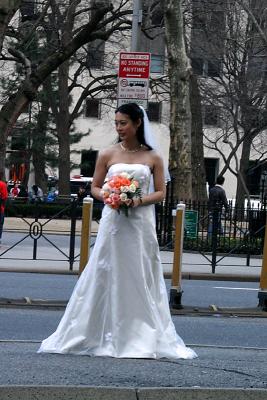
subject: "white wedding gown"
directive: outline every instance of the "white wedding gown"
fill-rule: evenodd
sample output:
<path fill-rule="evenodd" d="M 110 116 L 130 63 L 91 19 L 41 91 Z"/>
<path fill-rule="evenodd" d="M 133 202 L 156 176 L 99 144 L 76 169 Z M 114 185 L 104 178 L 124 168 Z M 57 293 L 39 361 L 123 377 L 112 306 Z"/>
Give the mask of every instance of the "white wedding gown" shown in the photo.
<path fill-rule="evenodd" d="M 164 280 L 154 222 L 154 205 L 131 208 L 128 217 L 105 205 L 103 211 L 96 242 L 87 265 L 80 277 L 75 287 L 64 314 L 55 332 L 42 342 L 39 352 L 118 357 L 119 358 L 180 358 L 189 359 L 197 357 L 196 353 L 185 345 L 182 339 L 177 335 L 170 314 L 166 289 Z M 122 172 L 128 172 L 141 182 L 143 194 L 148 192 L 151 175 L 150 168 L 142 164 L 127 164 L 119 163 L 111 166 L 108 173 L 109 177 Z"/>

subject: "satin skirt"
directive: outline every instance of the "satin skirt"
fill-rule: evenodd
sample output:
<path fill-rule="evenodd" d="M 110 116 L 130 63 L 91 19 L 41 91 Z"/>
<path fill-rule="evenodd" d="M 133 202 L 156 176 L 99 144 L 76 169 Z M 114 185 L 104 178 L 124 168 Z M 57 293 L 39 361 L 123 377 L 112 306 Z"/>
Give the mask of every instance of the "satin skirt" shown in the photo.
<path fill-rule="evenodd" d="M 145 206 L 131 209 L 128 217 L 110 208 L 105 205 L 99 227 L 97 239 L 87 265 L 77 282 L 64 314 L 55 332 L 42 342 L 39 352 L 117 357 L 122 358 L 151 358 L 190 359 L 197 356 L 193 350 L 185 346 L 183 341 L 176 332 L 170 315 L 167 292 L 164 280 L 154 221 L 154 206 Z"/>

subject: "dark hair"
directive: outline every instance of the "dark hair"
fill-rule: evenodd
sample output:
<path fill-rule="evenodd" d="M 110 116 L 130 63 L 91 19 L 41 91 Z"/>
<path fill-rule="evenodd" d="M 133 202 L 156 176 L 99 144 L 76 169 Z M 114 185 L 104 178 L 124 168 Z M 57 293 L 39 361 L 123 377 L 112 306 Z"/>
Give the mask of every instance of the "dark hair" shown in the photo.
<path fill-rule="evenodd" d="M 219 175 L 216 180 L 216 183 L 220 185 L 223 185 L 225 180 L 225 178 L 223 176 Z"/>
<path fill-rule="evenodd" d="M 136 135 L 137 138 L 140 144 L 147 146 L 149 150 L 152 150 L 152 147 L 146 143 L 144 135 L 144 115 L 142 109 L 135 103 L 127 103 L 129 104 L 124 104 L 118 107 L 115 111 L 115 113 L 120 112 L 120 113 L 128 115 L 133 122 L 138 122 L 139 118 L 141 121 L 141 123 L 137 130 Z M 120 139 L 117 141 L 121 141 Z"/>

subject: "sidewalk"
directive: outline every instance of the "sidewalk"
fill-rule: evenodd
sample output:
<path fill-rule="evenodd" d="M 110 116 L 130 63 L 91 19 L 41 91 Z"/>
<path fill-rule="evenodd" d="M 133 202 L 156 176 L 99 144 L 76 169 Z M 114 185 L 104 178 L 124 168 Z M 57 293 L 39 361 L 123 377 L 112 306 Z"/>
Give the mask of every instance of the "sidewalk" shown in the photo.
<path fill-rule="evenodd" d="M 211 258 L 211 254 L 206 254 L 205 257 L 199 253 L 192 253 L 184 252 L 182 259 L 182 279 L 221 280 L 244 281 L 258 282 L 260 278 L 262 263 L 262 258 L 251 258 L 250 262 L 250 266 L 246 266 L 246 257 L 228 257 L 218 256 L 217 260 L 218 262 L 215 273 L 213 274 L 210 262 Z M 29 242 L 20 244 L 3 254 L 10 247 L 3 243 L 0 247 L 0 271 L 21 272 L 32 272 L 62 274 L 77 274 L 79 270 L 79 257 L 75 260 L 72 272 L 66 258 L 63 257 L 61 253 L 48 244 L 38 247 L 37 260 L 32 260 L 33 254 L 33 245 L 31 239 Z M 160 254 L 165 278 L 171 278 L 173 269 L 173 251 L 161 251 Z M 59 248 L 68 256 L 68 241 L 66 241 L 65 247 Z M 75 255 L 79 255 L 79 242 L 75 250 Z"/>
<path fill-rule="evenodd" d="M 267 389 L 265 361 L 267 356 L 267 349 L 243 348 L 220 348 L 209 346 L 191 346 L 197 353 L 199 357 L 193 360 L 172 360 L 164 359 L 160 360 L 144 359 L 117 359 L 105 357 L 96 357 L 48 354 L 36 354 L 40 344 L 36 342 L 26 342 L 6 341 L 0 343 L 1 358 L 0 375 L 0 400 L 46 400 L 75 400 L 201 400 L 266 400 Z"/>

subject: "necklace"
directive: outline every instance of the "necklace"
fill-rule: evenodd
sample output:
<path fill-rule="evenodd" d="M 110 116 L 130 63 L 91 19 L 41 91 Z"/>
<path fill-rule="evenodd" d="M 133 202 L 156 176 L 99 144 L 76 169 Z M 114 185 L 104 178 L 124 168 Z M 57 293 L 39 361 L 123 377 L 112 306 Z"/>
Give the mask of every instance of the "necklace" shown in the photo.
<path fill-rule="evenodd" d="M 131 150 L 126 148 L 121 141 L 120 143 L 119 143 L 122 150 L 129 153 L 134 153 L 139 151 L 143 146 L 144 145 L 140 144 L 139 147 Z"/>

